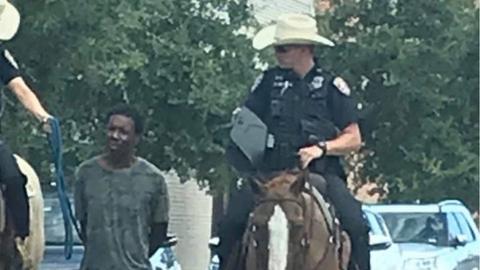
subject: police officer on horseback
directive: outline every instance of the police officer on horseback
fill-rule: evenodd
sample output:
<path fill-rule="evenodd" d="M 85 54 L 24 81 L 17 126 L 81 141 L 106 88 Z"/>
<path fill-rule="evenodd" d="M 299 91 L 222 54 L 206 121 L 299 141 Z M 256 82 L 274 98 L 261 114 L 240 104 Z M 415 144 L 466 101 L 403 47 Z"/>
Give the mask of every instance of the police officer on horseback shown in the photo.
<path fill-rule="evenodd" d="M 6 49 L 2 43 L 13 38 L 19 28 L 20 16 L 15 7 L 6 0 L 0 0 L 0 80 L 5 85 L 13 92 L 26 109 L 32 113 L 39 121 L 46 123 L 50 116 L 43 107 L 36 96 L 22 78 L 18 66 L 10 52 Z M 24 239 L 29 233 L 29 210 L 28 199 L 25 187 L 26 179 L 20 171 L 11 151 L 8 146 L 4 142 L 0 140 L 0 187 L 4 186 L 4 191 L 7 208 L 13 220 L 15 231 L 15 236 Z"/>
<path fill-rule="evenodd" d="M 346 176 L 340 162 L 342 156 L 359 149 L 361 145 L 361 135 L 359 129 L 355 102 L 351 96 L 351 90 L 344 80 L 322 68 L 314 57 L 315 45 L 334 46 L 333 42 L 317 33 L 316 21 L 308 15 L 296 14 L 281 15 L 276 24 L 262 29 L 254 38 L 253 47 L 260 50 L 272 46 L 279 66 L 267 70 L 257 78 L 243 107 L 234 112 L 234 126 L 231 132 L 232 143 L 227 150 L 227 158 L 232 166 L 244 177 L 257 173 L 268 173 L 292 168 L 298 165 L 309 169 L 312 176 L 310 182 L 322 192 L 335 207 L 336 212 L 344 230 L 349 233 L 352 243 L 352 262 L 348 269 L 354 269 L 356 264 L 360 270 L 370 270 L 368 239 L 368 228 L 364 220 L 360 204 L 349 191 L 346 185 Z M 242 235 L 250 212 L 254 205 L 251 193 L 243 188 L 231 197 L 225 218 L 220 230 L 220 243 L 219 252 L 222 259 L 226 260 L 234 242 Z M 327 182 L 325 188 L 323 180 Z"/>

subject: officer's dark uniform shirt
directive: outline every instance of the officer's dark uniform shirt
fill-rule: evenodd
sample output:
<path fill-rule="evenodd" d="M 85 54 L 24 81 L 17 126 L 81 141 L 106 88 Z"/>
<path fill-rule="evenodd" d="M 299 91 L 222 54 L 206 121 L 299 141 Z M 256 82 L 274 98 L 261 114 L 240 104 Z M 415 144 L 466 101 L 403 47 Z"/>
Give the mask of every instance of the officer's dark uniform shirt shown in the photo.
<path fill-rule="evenodd" d="M 358 122 L 356 103 L 350 95 L 350 89 L 343 79 L 335 76 L 315 65 L 302 79 L 291 70 L 281 69 L 277 67 L 267 70 L 257 78 L 244 105 L 257 114 L 267 125 L 269 129 L 275 135 L 274 150 L 283 141 L 291 141 L 292 137 L 282 140 L 281 136 L 289 130 L 295 134 L 306 133 L 311 133 L 316 136 L 318 140 L 331 140 L 338 136 L 339 132 L 350 124 Z M 341 169 L 339 157 L 329 156 L 324 160 L 329 160 L 327 167 L 337 175 Z M 308 145 L 307 138 L 299 137 L 291 150 L 296 151 L 300 148 Z M 323 169 L 310 168 L 314 171 L 322 171 Z M 279 164 L 279 160 L 275 160 L 274 164 Z M 284 169 L 281 164 L 277 169 Z M 282 158 L 287 153 L 281 153 Z M 275 119 L 275 113 L 279 116 Z"/>
<path fill-rule="evenodd" d="M 7 84 L 13 79 L 21 75 L 18 69 L 18 66 L 14 59 L 7 49 L 5 49 L 0 43 L 0 80 L 3 84 Z"/>
<path fill-rule="evenodd" d="M 358 120 L 356 104 L 345 81 L 324 70 L 316 64 L 302 79 L 291 70 L 276 68 L 270 69 L 261 74 L 256 80 L 244 105 L 252 111 L 266 124 L 269 134 L 262 164 L 249 164 L 248 160 L 238 147 L 231 143 L 227 149 L 227 159 L 236 170 L 247 177 L 258 172 L 269 173 L 293 168 L 298 165 L 298 149 L 323 141 L 328 141 L 337 138 L 341 131 Z M 327 182 L 326 194 L 335 207 L 343 227 L 349 234 L 352 240 L 352 254 L 361 269 L 370 269 L 369 264 L 368 233 L 362 217 L 361 205 L 355 200 L 346 186 L 341 180 L 346 180 L 345 174 L 340 161 L 340 157 L 328 155 L 310 162 L 309 171 L 323 175 Z M 233 245 L 234 241 L 240 239 L 244 231 L 250 213 L 256 202 L 246 184 L 245 191 L 237 196 L 232 196 L 232 201 L 227 212 L 225 229 L 220 232 L 221 242 L 226 243 L 221 251 L 223 256 L 230 253 L 228 247 Z"/>

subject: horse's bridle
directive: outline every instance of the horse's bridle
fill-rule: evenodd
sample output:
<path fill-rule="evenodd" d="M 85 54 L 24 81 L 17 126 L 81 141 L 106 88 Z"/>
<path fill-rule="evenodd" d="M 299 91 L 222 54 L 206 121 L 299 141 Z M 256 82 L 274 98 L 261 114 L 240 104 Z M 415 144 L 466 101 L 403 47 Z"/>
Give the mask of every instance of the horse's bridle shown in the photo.
<path fill-rule="evenodd" d="M 298 205 L 303 209 L 301 210 L 305 210 L 305 206 L 306 207 L 304 203 L 303 204 L 299 202 L 300 201 L 292 198 L 269 198 L 267 199 L 262 199 L 257 202 L 256 205 L 257 206 L 267 203 L 275 203 L 281 205 L 285 202 L 292 202 Z M 302 201 L 304 201 L 303 199 Z"/>

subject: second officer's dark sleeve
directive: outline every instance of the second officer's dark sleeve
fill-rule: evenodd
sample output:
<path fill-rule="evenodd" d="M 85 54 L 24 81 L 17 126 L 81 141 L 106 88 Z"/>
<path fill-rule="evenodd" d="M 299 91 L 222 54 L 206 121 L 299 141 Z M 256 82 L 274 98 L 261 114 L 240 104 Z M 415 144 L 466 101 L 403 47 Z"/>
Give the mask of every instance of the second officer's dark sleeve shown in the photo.
<path fill-rule="evenodd" d="M 19 76 L 20 76 L 20 71 L 15 66 L 12 62 L 13 58 L 10 54 L 4 47 L 0 46 L 0 81 L 5 85 L 6 85 L 13 79 Z M 11 58 L 9 60 L 7 56 Z"/>
<path fill-rule="evenodd" d="M 335 85 L 334 80 L 329 84 L 328 103 L 329 109 L 332 115 L 334 124 L 341 130 L 342 130 L 352 123 L 358 123 L 358 113 L 355 100 L 352 97 L 350 91 L 341 90 Z M 348 87 L 348 85 L 344 84 Z"/>

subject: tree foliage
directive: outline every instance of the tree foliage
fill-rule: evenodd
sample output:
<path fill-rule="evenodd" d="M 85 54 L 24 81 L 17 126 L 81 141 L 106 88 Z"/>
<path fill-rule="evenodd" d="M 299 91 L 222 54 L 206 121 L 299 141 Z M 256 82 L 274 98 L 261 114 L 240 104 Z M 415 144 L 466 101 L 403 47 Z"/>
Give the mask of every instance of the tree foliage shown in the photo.
<path fill-rule="evenodd" d="M 19 11 L 24 14 L 21 29 L 15 41 L 9 44 L 49 110 L 61 119 L 65 146 L 65 162 L 70 172 L 80 161 L 101 151 L 106 110 L 115 103 L 127 101 L 137 107 L 147 118 L 147 132 L 138 152 L 164 170 L 174 168 L 184 179 L 192 175 L 201 180 L 223 179 L 228 171 L 223 160 L 222 140 L 227 137 L 224 125 L 230 121 L 230 113 L 246 91 L 246 84 L 254 78 L 253 61 L 253 51 L 245 36 L 238 32 L 239 26 L 249 24 L 250 14 L 245 1 L 206 1 L 142 0 L 130 1 L 122 0 L 52 1 L 47 0 L 28 3 L 18 3 Z M 17 123 L 15 130 L 5 132 L 17 149 L 42 168 L 47 168 L 49 155 L 43 137 L 29 134 L 35 127 L 26 123 L 22 115 L 18 116 L 16 112 L 22 110 L 17 106 L 8 106 L 7 120 L 3 125 L 10 127 Z"/>
<path fill-rule="evenodd" d="M 6 45 L 16 56 L 31 84 L 52 113 L 60 117 L 64 134 L 66 168 L 70 172 L 81 161 L 101 151 L 105 110 L 123 99 L 138 107 L 147 118 L 147 131 L 139 152 L 163 169 L 174 168 L 184 179 L 194 176 L 214 190 L 231 177 L 222 157 L 231 110 L 242 100 L 255 75 L 254 62 L 255 54 L 247 37 L 238 32 L 239 27 L 253 23 L 245 0 L 162 0 L 88 0 L 82 1 L 41 0 L 15 3 L 23 16 L 21 29 L 15 40 Z M 434 201 L 445 198 L 461 198 L 472 207 L 478 207 L 479 163 L 478 153 L 479 45 L 478 11 L 470 0 L 413 1 L 334 0 L 334 11 L 318 18 L 322 28 L 336 40 L 337 47 L 317 51 L 322 63 L 347 79 L 351 85 L 357 98 L 362 101 L 364 118 L 362 122 L 367 154 L 364 173 L 368 177 L 388 182 L 392 199 L 421 199 Z M 2 132 L 14 149 L 26 156 L 45 175 L 49 174 L 49 153 L 44 136 L 10 96 L 7 103 Z M 263 59 L 272 55 L 260 54 Z"/>
<path fill-rule="evenodd" d="M 395 1 L 339 1 L 330 17 L 321 19 L 328 19 L 330 33 L 336 37 L 339 44 L 333 51 L 321 52 L 322 57 L 331 66 L 347 78 L 363 105 L 364 120 L 362 124 L 368 154 L 364 172 L 369 178 L 377 178 L 389 184 L 392 199 L 420 199 L 426 201 L 436 201 L 447 198 L 461 198 L 473 208 L 478 208 L 479 164 L 479 111 L 478 107 L 479 93 L 479 35 L 478 12 L 471 1 L 425 1 L 399 0 Z"/>

